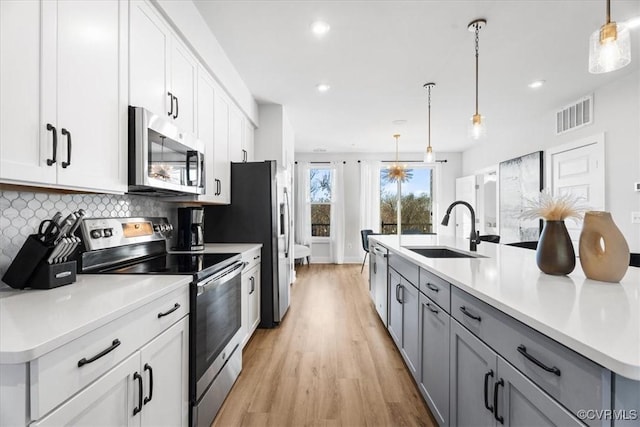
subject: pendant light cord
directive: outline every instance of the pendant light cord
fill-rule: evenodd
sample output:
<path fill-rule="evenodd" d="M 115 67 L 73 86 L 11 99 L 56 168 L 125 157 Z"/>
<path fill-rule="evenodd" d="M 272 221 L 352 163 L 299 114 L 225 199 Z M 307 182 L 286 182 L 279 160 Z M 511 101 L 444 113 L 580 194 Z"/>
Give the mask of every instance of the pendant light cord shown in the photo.
<path fill-rule="evenodd" d="M 478 86 L 479 64 L 479 23 L 475 23 L 475 59 L 476 65 L 475 80 L 476 86 L 475 91 L 476 89 L 476 99 L 475 110 L 476 116 L 478 113 Z"/>
<path fill-rule="evenodd" d="M 606 3 L 606 24 L 608 24 L 611 22 L 610 15 L 610 0 L 607 0 Z"/>

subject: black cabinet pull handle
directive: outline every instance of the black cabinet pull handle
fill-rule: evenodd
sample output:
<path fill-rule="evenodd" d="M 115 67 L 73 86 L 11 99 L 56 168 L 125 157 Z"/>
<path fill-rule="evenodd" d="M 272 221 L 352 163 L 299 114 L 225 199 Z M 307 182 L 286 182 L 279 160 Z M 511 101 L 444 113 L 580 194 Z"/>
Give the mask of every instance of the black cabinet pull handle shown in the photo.
<path fill-rule="evenodd" d="M 253 293 L 255 290 L 255 279 L 252 275 L 252 277 L 250 277 L 251 286 L 250 290 L 249 295 L 253 294 Z"/>
<path fill-rule="evenodd" d="M 174 312 L 180 308 L 182 306 L 178 303 L 175 303 L 173 308 L 172 308 L 167 311 L 162 313 L 158 313 L 157 317 L 160 318 L 161 318 L 170 314 Z"/>
<path fill-rule="evenodd" d="M 137 372 L 135 372 L 133 376 L 134 380 L 137 380 L 139 388 L 138 393 L 138 406 L 133 408 L 133 416 L 137 415 L 142 410 L 143 400 L 143 387 L 142 376 Z"/>
<path fill-rule="evenodd" d="M 168 97 L 169 95 L 170 101 L 170 111 L 168 112 L 168 116 L 172 116 L 173 114 L 173 100 L 174 98 L 171 92 L 167 92 Z"/>
<path fill-rule="evenodd" d="M 504 386 L 504 380 L 501 378 L 499 381 L 494 384 L 494 397 L 493 401 L 494 413 L 494 418 L 499 422 L 504 425 L 504 419 L 502 416 L 498 415 L 498 389 L 500 385 Z"/>
<path fill-rule="evenodd" d="M 173 95 L 173 99 L 174 99 L 176 104 L 176 108 L 175 115 L 173 115 L 173 118 L 176 119 L 178 117 L 179 113 L 179 105 L 178 98 L 174 96 Z"/>
<path fill-rule="evenodd" d="M 437 314 L 439 313 L 439 310 L 435 309 L 431 304 L 427 302 L 425 305 L 432 313 Z"/>
<path fill-rule="evenodd" d="M 493 412 L 493 406 L 489 405 L 488 398 L 488 389 L 487 391 L 489 377 L 493 378 L 494 374 L 493 370 L 491 370 L 485 374 L 484 379 L 484 402 L 485 408 L 491 412 Z"/>
<path fill-rule="evenodd" d="M 374 274 L 378 274 L 377 273 L 376 263 L 374 261 L 373 266 Z"/>
<path fill-rule="evenodd" d="M 145 405 L 151 401 L 153 396 L 153 371 L 150 365 L 146 363 L 145 363 L 144 367 L 144 371 L 149 371 L 149 396 L 144 398 L 144 402 L 143 400 L 144 405 Z"/>
<path fill-rule="evenodd" d="M 466 307 L 465 306 L 461 306 L 460 309 L 463 313 L 464 314 L 472 319 L 480 322 L 481 321 L 481 317 L 476 315 L 474 315 L 467 311 Z"/>
<path fill-rule="evenodd" d="M 53 152 L 53 154 L 52 159 L 47 159 L 47 166 L 51 166 L 56 163 L 57 151 L 57 129 L 52 125 L 48 123 L 46 127 L 47 130 L 52 132 Z"/>
<path fill-rule="evenodd" d="M 112 342 L 111 346 L 102 351 L 94 356 L 88 359 L 87 358 L 83 358 L 77 362 L 78 367 L 81 367 L 85 365 L 93 362 L 104 356 L 114 350 L 119 346 L 121 345 L 121 341 L 118 339 L 114 339 Z"/>
<path fill-rule="evenodd" d="M 221 195 L 221 180 L 217 179 L 216 178 L 217 184 L 217 194 L 215 195 Z"/>
<path fill-rule="evenodd" d="M 519 345 L 517 348 L 518 352 L 524 356 L 527 359 L 542 369 L 546 371 L 554 374 L 561 377 L 561 371 L 556 367 L 549 367 L 544 364 L 538 360 L 528 353 L 526 347 L 523 345 Z"/>
<path fill-rule="evenodd" d="M 436 286 L 431 283 L 428 282 L 426 285 L 429 289 L 435 292 L 439 292 L 440 289 Z"/>
<path fill-rule="evenodd" d="M 62 161 L 62 168 L 66 168 L 71 165 L 72 145 L 71 134 L 67 129 L 63 128 L 62 127 L 61 132 L 62 135 L 66 135 L 67 139 L 67 160 L 66 162 Z"/>

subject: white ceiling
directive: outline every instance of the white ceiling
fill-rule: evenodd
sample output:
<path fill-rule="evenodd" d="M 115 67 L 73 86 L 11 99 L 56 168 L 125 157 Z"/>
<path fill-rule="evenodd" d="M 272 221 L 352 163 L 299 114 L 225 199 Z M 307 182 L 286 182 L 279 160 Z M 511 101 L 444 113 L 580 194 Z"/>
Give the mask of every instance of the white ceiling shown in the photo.
<path fill-rule="evenodd" d="M 424 151 L 427 131 L 427 94 L 422 85 L 430 80 L 437 84 L 432 93 L 432 143 L 435 151 L 463 151 L 473 143 L 467 137 L 467 124 L 474 111 L 474 35 L 467 30 L 468 23 L 477 18 L 485 18 L 488 24 L 480 33 L 480 78 L 479 111 L 487 117 L 488 139 L 493 129 L 519 131 L 519 123 L 561 107 L 591 92 L 596 88 L 629 73 L 639 73 L 640 27 L 632 30 L 632 63 L 623 70 L 594 76 L 587 71 L 589 35 L 605 22 L 605 0 L 399 1 L 231 1 L 195 0 L 196 5 L 258 102 L 284 104 L 296 134 L 296 152 L 309 152 L 319 148 L 332 152 L 389 152 L 394 150 L 393 133 L 400 132 L 400 152 Z M 612 0 L 612 19 L 621 22 L 640 15 L 640 0 Z M 319 40 L 310 32 L 310 25 L 316 18 L 330 23 L 331 31 Z M 547 80 L 542 88 L 533 91 L 526 85 L 537 78 Z M 320 95 L 315 87 L 320 81 L 332 85 L 329 92 Z M 391 122 L 400 119 L 408 120 L 405 125 L 397 126 Z"/>

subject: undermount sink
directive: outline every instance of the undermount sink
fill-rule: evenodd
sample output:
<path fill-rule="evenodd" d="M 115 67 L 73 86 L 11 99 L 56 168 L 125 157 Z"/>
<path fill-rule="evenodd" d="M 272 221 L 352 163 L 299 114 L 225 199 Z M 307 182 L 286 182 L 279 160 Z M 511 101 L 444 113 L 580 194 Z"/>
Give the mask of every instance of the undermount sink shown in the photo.
<path fill-rule="evenodd" d="M 430 258 L 484 258 L 484 256 L 455 251 L 447 248 L 418 248 L 404 247 L 420 255 Z"/>

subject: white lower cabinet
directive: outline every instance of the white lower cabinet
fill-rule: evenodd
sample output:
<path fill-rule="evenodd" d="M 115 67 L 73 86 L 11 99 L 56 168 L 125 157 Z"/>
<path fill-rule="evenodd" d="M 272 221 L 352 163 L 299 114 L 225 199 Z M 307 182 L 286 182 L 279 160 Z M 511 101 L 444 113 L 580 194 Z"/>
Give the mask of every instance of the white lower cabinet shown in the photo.
<path fill-rule="evenodd" d="M 133 410 L 137 403 L 137 385 L 133 375 L 139 370 L 140 359 L 138 352 L 128 358 L 78 394 L 45 417 L 30 425 L 39 427 L 56 426 L 140 426 L 140 416 L 133 416 Z"/>
<path fill-rule="evenodd" d="M 32 425 L 41 426 L 187 426 L 188 422 L 188 317 L 184 318 L 88 386 L 52 412 Z"/>
<path fill-rule="evenodd" d="M 242 322 L 243 339 L 242 340 L 242 347 L 244 347 L 253 334 L 261 320 L 261 311 L 260 307 L 261 297 L 261 281 L 260 277 L 261 273 L 261 267 L 260 262 L 261 258 L 260 249 L 243 255 L 243 260 L 245 263 L 245 269 L 242 274 L 242 295 L 241 300 Z"/>
<path fill-rule="evenodd" d="M 140 372 L 142 376 L 143 394 L 141 413 L 142 426 L 186 426 L 188 422 L 189 407 L 188 398 L 188 318 L 185 317 L 140 350 L 141 361 Z"/>

